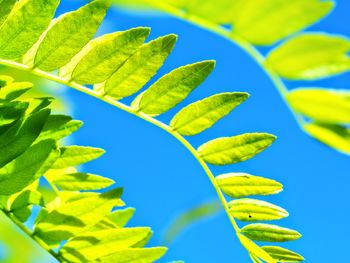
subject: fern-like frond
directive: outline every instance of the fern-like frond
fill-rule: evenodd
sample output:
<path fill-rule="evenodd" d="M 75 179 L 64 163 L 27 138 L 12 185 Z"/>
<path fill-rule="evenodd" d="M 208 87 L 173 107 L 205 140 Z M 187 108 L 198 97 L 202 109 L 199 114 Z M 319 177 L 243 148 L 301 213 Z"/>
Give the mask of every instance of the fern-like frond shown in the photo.
<path fill-rule="evenodd" d="M 323 109 L 321 113 L 332 112 L 333 108 L 329 105 L 328 101 L 332 101 L 332 96 L 326 96 L 316 104 L 314 100 L 292 101 L 294 90 L 290 91 L 284 83 L 283 79 L 295 81 L 302 80 L 316 80 L 329 77 L 350 71 L 350 61 L 349 56 L 350 40 L 342 36 L 337 36 L 324 33 L 298 33 L 320 20 L 331 12 L 335 5 L 335 1 L 309 0 L 286 1 L 282 0 L 252 0 L 248 1 L 242 0 L 222 0 L 216 1 L 206 0 L 202 1 L 194 0 L 185 1 L 171 0 L 162 1 L 150 0 L 114 0 L 113 3 L 119 5 L 128 5 L 134 7 L 148 7 L 155 8 L 214 32 L 226 38 L 235 43 L 248 53 L 262 68 L 266 72 L 284 100 L 289 106 L 299 126 L 307 133 L 318 140 L 333 148 L 346 154 L 350 154 L 348 135 L 348 129 L 349 121 L 338 122 L 334 128 L 334 120 L 322 122 L 320 127 L 318 119 L 314 119 L 308 112 L 314 109 Z M 272 49 L 269 55 L 265 57 L 255 46 L 266 46 Z M 299 107 L 293 105 L 303 103 L 305 111 L 300 111 Z M 283 41 L 281 45 L 271 48 L 271 46 Z M 348 101 L 346 107 L 350 106 Z M 322 88 L 327 92 L 327 88 Z"/>
<path fill-rule="evenodd" d="M 75 11 L 63 15 L 48 23 L 54 14 L 50 11 L 57 6 L 57 1 L 37 0 L 21 0 L 12 10 L 0 28 L 0 64 L 26 71 L 71 87 L 102 100 L 161 128 L 174 137 L 188 149 L 201 166 L 211 182 L 240 241 L 251 255 L 270 263 L 278 261 L 271 255 L 242 233 L 235 219 L 246 221 L 277 219 L 285 217 L 288 213 L 283 209 L 262 201 L 251 199 L 241 199 L 245 196 L 275 194 L 282 190 L 282 186 L 275 181 L 269 189 L 271 180 L 239 174 L 233 174 L 215 177 L 207 164 L 224 165 L 241 162 L 251 158 L 268 148 L 275 141 L 275 136 L 265 133 L 250 133 L 224 138 L 218 138 L 205 143 L 196 150 L 183 136 L 195 135 L 209 128 L 249 97 L 247 93 L 231 92 L 217 94 L 191 104 L 179 111 L 168 125 L 154 118 L 172 108 L 182 101 L 207 78 L 216 63 L 212 61 L 202 61 L 173 70 L 161 78 L 145 91 L 137 95 L 130 107 L 117 100 L 136 94 L 154 76 L 174 47 L 177 37 L 172 34 L 143 43 L 149 32 L 149 28 L 140 28 L 115 33 L 89 41 L 96 31 L 106 12 L 110 1 L 104 0 L 95 0 Z M 34 234 L 49 244 L 55 245 L 78 234 L 80 224 L 95 225 L 104 218 L 90 215 L 95 210 L 107 215 L 115 204 L 112 196 L 121 196 L 116 190 L 99 195 L 66 195 L 58 202 L 53 202 L 38 218 Z M 59 154 L 51 165 L 56 169 L 67 169 L 98 157 L 102 152 L 96 149 L 69 146 L 55 149 Z M 83 257 L 78 253 L 85 244 L 78 238 L 74 238 L 64 245 L 62 253 L 73 252 L 63 257 L 69 261 L 73 261 Z M 104 186 L 95 175 L 80 175 L 74 171 L 66 172 L 59 185 L 68 190 L 75 188 L 74 183 L 67 187 L 67 183 L 74 178 L 89 178 L 94 186 Z M 145 258 L 145 262 L 151 261 L 142 250 L 131 254 L 126 250 L 109 258 L 105 262 L 132 262 L 141 257 Z M 10 41 L 8 36 L 13 35 L 12 23 L 16 23 L 23 35 L 30 34 L 29 41 Z M 74 207 L 82 209 L 80 219 L 71 221 L 67 229 L 55 223 L 55 219 L 70 222 L 66 215 L 71 214 L 73 218 L 77 217 Z M 43 156 L 51 155 L 54 143 L 50 137 L 42 148 Z M 40 19 L 25 20 L 34 10 L 41 14 Z M 158 249 L 150 254 L 159 256 L 165 251 Z M 34 109 L 46 107 L 45 100 Z M 246 180 L 246 185 L 240 187 L 239 180 Z M 281 233 L 280 228 L 271 226 L 272 230 Z M 91 184 L 83 184 L 82 188 L 92 188 Z M 228 201 L 226 195 L 238 199 Z M 272 216 L 263 218 L 263 211 Z M 57 182 L 57 176 L 51 174 L 52 179 Z M 94 85 L 92 90 L 83 84 Z M 47 13 L 41 10 L 44 3 Z M 93 253 L 86 256 L 91 261 L 91 257 Z M 45 110 L 38 111 L 43 115 Z M 121 261 L 125 256 L 128 260 Z M 86 234 L 81 238 L 85 240 Z"/>
<path fill-rule="evenodd" d="M 114 185 L 114 181 L 101 176 L 79 172 L 75 166 L 88 162 L 101 156 L 105 152 L 99 148 L 76 146 L 61 146 L 60 140 L 81 128 L 82 122 L 73 120 L 69 116 L 52 114 L 48 103 L 36 103 L 42 98 L 30 99 L 24 99 L 18 98 L 33 86 L 28 83 L 13 82 L 11 78 L 4 76 L 0 76 L 0 146 L 0 210 L 27 234 L 60 262 L 138 262 L 139 257 L 144 258 L 144 262 L 153 262 L 162 256 L 166 251 L 165 247 L 144 248 L 152 234 L 150 228 L 144 227 L 125 228 L 134 211 L 132 208 L 120 209 L 125 203 L 121 200 L 122 188 L 116 188 L 102 193 L 86 191 L 103 189 Z M 41 209 L 35 220 L 33 232 L 22 223 L 27 222 L 31 215 L 33 206 L 37 206 Z M 45 200 L 42 190 L 43 178 L 50 185 L 55 196 L 53 200 L 49 201 Z"/>

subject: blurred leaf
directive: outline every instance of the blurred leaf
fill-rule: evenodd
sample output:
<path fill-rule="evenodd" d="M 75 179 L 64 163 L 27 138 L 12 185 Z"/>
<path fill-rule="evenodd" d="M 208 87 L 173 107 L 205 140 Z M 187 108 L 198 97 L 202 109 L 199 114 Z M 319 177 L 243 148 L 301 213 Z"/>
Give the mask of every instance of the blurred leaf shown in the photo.
<path fill-rule="evenodd" d="M 0 37 L 0 57 L 3 59 L 16 59 L 24 55 L 37 40 L 49 24 L 55 13 L 59 0 L 22 0 L 15 5 L 16 12 L 12 12 L 7 18 L 0 28 L 1 32 Z"/>
<path fill-rule="evenodd" d="M 300 262 L 306 260 L 299 254 L 294 252 L 280 247 L 274 246 L 263 246 L 262 249 L 271 255 L 274 259 L 278 260 L 278 262 Z"/>
<path fill-rule="evenodd" d="M 109 78 L 144 42 L 150 32 L 149 28 L 140 27 L 121 32 L 117 32 L 100 37 L 93 40 L 82 49 L 67 65 L 60 69 L 60 76 L 71 80 L 81 84 L 93 84 L 102 82 Z"/>
<path fill-rule="evenodd" d="M 0 27 L 10 13 L 14 6 L 16 2 L 16 0 L 0 0 Z"/>
<path fill-rule="evenodd" d="M 283 190 L 283 186 L 279 183 L 273 180 L 261 177 L 251 175 L 243 173 L 226 173 L 228 174 L 223 174 L 216 177 L 216 180 L 221 190 L 227 195 L 232 198 L 239 198 L 254 195 L 266 195 L 277 194 Z"/>
<path fill-rule="evenodd" d="M 176 131 L 182 135 L 188 136 L 191 135 L 195 135 L 209 128 L 213 125 L 219 120 L 228 114 L 236 107 L 248 98 L 248 94 L 239 92 L 233 92 L 229 93 L 222 93 L 211 96 L 199 101 L 193 103 L 187 106 L 178 112 L 171 121 L 170 126 Z"/>
<path fill-rule="evenodd" d="M 350 41 L 345 37 L 320 33 L 304 33 L 290 39 L 272 51 L 268 56 L 266 61 L 266 65 L 276 71 L 281 76 L 287 79 L 296 80 L 313 80 L 328 77 L 345 72 L 350 70 L 350 56 L 347 54 L 350 50 Z"/>
<path fill-rule="evenodd" d="M 304 129 L 313 137 L 325 144 L 343 153 L 350 154 L 350 129 L 339 125 L 326 124 L 320 123 L 314 122 L 316 123 L 311 123 L 304 125 Z"/>
<path fill-rule="evenodd" d="M 116 99 L 124 98 L 133 94 L 140 90 L 156 73 L 172 50 L 175 44 L 177 37 L 172 34 L 158 38 L 150 42 L 145 44 L 139 49 L 104 83 L 95 87 L 98 89 L 103 89 L 105 94 Z"/>
<path fill-rule="evenodd" d="M 287 217 L 289 215 L 287 211 L 280 207 L 264 201 L 253 199 L 244 198 L 246 199 L 241 199 L 233 200 L 228 203 L 230 211 L 233 217 L 239 220 L 248 222 L 252 221 L 275 220 Z"/>
<path fill-rule="evenodd" d="M 173 219 L 173 221 L 164 234 L 164 242 L 168 244 L 175 240 L 178 235 L 187 228 L 204 219 L 214 215 L 218 213 L 221 209 L 221 204 L 217 201 L 211 201 L 199 205 L 188 210 L 180 214 L 180 215 Z"/>
<path fill-rule="evenodd" d="M 138 110 L 153 116 L 161 114 L 167 111 L 175 106 L 183 100 L 198 86 L 205 80 L 212 71 L 215 65 L 215 61 L 202 61 L 175 69 L 161 78 L 145 91 L 139 103 Z"/>
<path fill-rule="evenodd" d="M 1 88 L 0 93 L 0 99 L 11 101 L 17 98 L 33 87 L 33 84 L 29 82 L 15 82 L 17 83 L 12 83 L 5 86 Z"/>
<path fill-rule="evenodd" d="M 219 165 L 233 164 L 247 160 L 253 157 L 271 145 L 276 138 L 275 136 L 270 134 L 264 133 L 249 133 L 231 137 L 225 137 L 212 140 L 202 145 L 197 149 L 202 159 L 210 164 Z"/>
<path fill-rule="evenodd" d="M 241 233 L 248 237 L 249 238 L 256 241 L 277 242 L 283 242 L 296 240 L 300 238 L 301 234 L 294 230 L 277 226 L 276 225 L 264 224 L 258 223 L 260 224 L 250 224 L 245 226 L 241 229 Z"/>
<path fill-rule="evenodd" d="M 345 123 L 350 123 L 350 92 L 343 90 L 337 90 L 314 88 L 300 88 L 291 91 L 288 95 L 287 98 L 294 110 L 310 118 L 321 122 L 338 124 Z"/>

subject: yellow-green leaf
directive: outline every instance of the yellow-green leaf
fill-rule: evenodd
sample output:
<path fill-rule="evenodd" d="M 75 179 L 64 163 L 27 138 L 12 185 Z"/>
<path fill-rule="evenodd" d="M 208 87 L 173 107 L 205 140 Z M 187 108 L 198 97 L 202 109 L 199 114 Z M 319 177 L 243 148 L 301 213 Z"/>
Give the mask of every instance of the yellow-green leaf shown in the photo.
<path fill-rule="evenodd" d="M 55 141 L 51 140 L 47 140 L 38 143 L 32 146 L 20 156 L 0 169 L 0 195 L 10 195 L 19 192 L 32 183 L 47 171 L 53 163 L 58 157 L 58 152 L 57 147 Z"/>
<path fill-rule="evenodd" d="M 202 61 L 175 69 L 161 78 L 145 91 L 138 105 L 139 105 L 138 110 L 153 116 L 161 114 L 167 111 L 175 106 L 183 100 L 198 86 L 205 80 L 212 71 L 215 65 L 215 61 Z"/>
<path fill-rule="evenodd" d="M 350 92 L 343 90 L 336 90 L 316 88 L 300 88 L 292 91 L 288 94 L 287 98 L 294 110 L 310 118 L 321 122 L 337 124 L 346 123 L 350 123 Z"/>
<path fill-rule="evenodd" d="M 60 253 L 67 261 L 72 262 L 79 262 L 79 259 L 84 258 L 87 262 L 98 261 L 102 258 L 113 254 L 123 249 L 131 247 L 141 240 L 148 236 L 151 231 L 149 228 L 143 228 L 128 228 L 110 229 L 98 231 L 94 231 L 89 233 L 85 233 L 74 238 L 70 240 L 64 245 L 60 251 Z"/>
<path fill-rule="evenodd" d="M 16 0 L 0 0 L 0 27 L 10 13 L 14 6 L 16 2 Z"/>
<path fill-rule="evenodd" d="M 156 73 L 170 53 L 174 46 L 177 38 L 176 35 L 171 34 L 156 39 L 144 45 L 129 58 L 105 83 L 96 86 L 97 90 L 103 89 L 105 94 L 116 99 L 120 99 L 132 95 L 141 89 Z"/>
<path fill-rule="evenodd" d="M 304 257 L 299 254 L 284 248 L 276 246 L 264 246 L 261 248 L 269 254 L 275 259 L 279 262 L 300 262 L 305 260 Z"/>
<path fill-rule="evenodd" d="M 60 70 L 60 76 L 81 84 L 91 84 L 100 83 L 104 81 L 112 75 L 143 43 L 149 34 L 150 30 L 149 28 L 140 27 L 121 32 L 117 32 L 110 34 L 108 34 L 93 40 L 83 48 L 81 52 L 76 55 L 69 63 Z"/>
<path fill-rule="evenodd" d="M 229 202 L 230 213 L 236 218 L 241 221 L 248 221 L 246 222 L 256 221 L 275 220 L 287 217 L 289 215 L 287 211 L 280 207 L 264 201 L 253 199 L 244 198 L 246 199 L 241 199 L 233 200 Z"/>
<path fill-rule="evenodd" d="M 94 225 L 107 215 L 109 214 L 112 209 L 119 201 L 122 193 L 122 189 L 118 188 L 102 194 L 92 194 L 86 195 L 78 194 L 76 199 L 74 195 L 69 201 L 63 203 L 41 215 L 36 221 L 34 234 L 49 244 L 56 244 L 61 241 L 67 239 L 84 231 L 84 227 L 88 227 Z"/>
<path fill-rule="evenodd" d="M 41 193 L 35 190 L 26 190 L 22 192 L 16 197 L 11 205 L 10 211 L 22 222 L 28 221 L 27 220 L 31 214 L 31 206 L 34 205 L 44 205 L 44 201 L 42 196 Z"/>
<path fill-rule="evenodd" d="M 33 87 L 33 84 L 29 82 L 16 82 L 7 85 L 1 88 L 0 93 L 0 99 L 4 100 L 11 101 L 19 97 L 24 93 Z"/>
<path fill-rule="evenodd" d="M 241 0 L 235 0 L 230 3 L 232 11 L 233 32 L 241 36 L 253 44 L 258 45 L 271 45 L 277 41 L 282 39 L 311 25 L 319 20 L 330 12 L 334 5 L 334 1 L 324 0 L 295 0 L 291 1 L 281 0 L 257 0 L 253 1 Z"/>
<path fill-rule="evenodd" d="M 96 190 L 105 188 L 111 186 L 114 182 L 113 180 L 97 175 L 85 173 L 76 173 L 64 174 L 54 173 L 45 174 L 48 179 L 62 190 L 70 191 L 81 190 Z"/>
<path fill-rule="evenodd" d="M 348 54 L 350 50 L 350 41 L 344 37 L 319 33 L 304 33 L 288 40 L 269 54 L 266 63 L 267 66 L 271 68 L 284 78 L 294 80 L 313 80 L 328 77 L 345 72 L 350 70 L 350 58 Z"/>
<path fill-rule="evenodd" d="M 162 247 L 155 247 L 151 248 L 128 248 L 118 251 L 115 253 L 111 255 L 102 258 L 97 262 L 106 263 L 113 263 L 117 262 L 120 263 L 145 263 L 154 262 L 160 258 L 166 253 L 167 249 L 168 248 Z"/>
<path fill-rule="evenodd" d="M 276 138 L 275 136 L 270 134 L 264 133 L 249 133 L 231 137 L 225 137 L 212 140 L 202 145 L 197 149 L 202 159 L 210 164 L 219 165 L 233 164 L 247 160 L 253 157 L 271 145 Z"/>
<path fill-rule="evenodd" d="M 237 92 L 232 92 L 230 93 L 225 93 L 217 94 L 196 102 L 189 105 L 176 114 L 171 121 L 170 125 L 173 129 L 181 134 L 186 136 L 195 135 L 209 128 L 213 125 L 219 120 L 228 114 L 236 107 L 248 98 L 249 95 L 247 93 Z"/>
<path fill-rule="evenodd" d="M 49 29 L 41 39 L 34 60 L 34 66 L 46 71 L 52 71 L 68 63 L 90 40 L 96 32 L 105 15 L 110 3 L 110 0 L 95 0 L 77 10 L 63 15 L 58 18 L 51 24 Z"/>
<path fill-rule="evenodd" d="M 314 122 L 316 123 L 310 123 L 303 126 L 306 132 L 319 141 L 343 153 L 350 154 L 350 130 L 349 128 L 338 125 L 326 124 L 320 123 Z"/>
<path fill-rule="evenodd" d="M 279 182 L 269 179 L 244 173 L 226 173 L 228 174 L 223 174 L 216 177 L 216 180 L 220 188 L 224 193 L 232 198 L 239 198 L 254 195 L 266 195 L 277 194 L 283 190 L 283 186 Z"/>
<path fill-rule="evenodd" d="M 275 242 L 283 242 L 296 240 L 300 238 L 301 234 L 297 231 L 270 224 L 264 224 L 258 223 L 260 224 L 250 224 L 245 226 L 241 229 L 241 233 L 248 237 L 249 238 L 256 241 Z"/>
<path fill-rule="evenodd" d="M 239 233 L 237 233 L 237 235 L 241 243 L 248 251 L 248 252 L 257 257 L 260 258 L 268 263 L 275 263 L 278 262 L 274 259 L 266 252 L 260 247 L 251 240 L 243 235 Z"/>
<path fill-rule="evenodd" d="M 17 59 L 26 53 L 39 38 L 42 33 L 43 33 L 50 23 L 52 18 L 59 3 L 59 0 L 22 0 L 17 2 L 14 8 L 0 28 L 0 57 L 4 59 Z"/>
<path fill-rule="evenodd" d="M 259 258 L 254 255 L 251 254 L 249 255 L 251 259 L 253 262 L 254 263 L 263 263 Z"/>
<path fill-rule="evenodd" d="M 61 154 L 57 161 L 56 161 L 52 167 L 54 169 L 60 169 L 68 167 L 75 166 L 85 163 L 100 157 L 105 152 L 103 149 L 90 147 L 76 146 L 66 146 L 60 148 L 61 152 Z"/>

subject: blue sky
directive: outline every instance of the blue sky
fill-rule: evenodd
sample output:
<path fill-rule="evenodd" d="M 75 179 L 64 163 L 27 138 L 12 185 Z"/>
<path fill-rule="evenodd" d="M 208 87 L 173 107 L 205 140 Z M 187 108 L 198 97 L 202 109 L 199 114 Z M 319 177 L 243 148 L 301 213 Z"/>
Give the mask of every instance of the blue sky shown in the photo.
<path fill-rule="evenodd" d="M 101 31 L 108 32 L 139 26 L 149 26 L 153 29 L 149 39 L 171 33 L 179 34 L 179 40 L 173 52 L 159 73 L 158 77 L 181 65 L 207 59 L 217 59 L 216 69 L 206 82 L 193 92 L 184 103 L 160 117 L 161 121 L 168 122 L 175 113 L 186 104 L 219 92 L 228 91 L 245 91 L 251 94 L 250 99 L 212 128 L 197 136 L 189 138 L 190 142 L 197 146 L 213 138 L 234 135 L 247 132 L 268 132 L 277 135 L 278 139 L 273 146 L 255 158 L 240 164 L 221 167 L 212 167 L 215 174 L 241 171 L 276 179 L 284 184 L 285 190 L 280 194 L 266 199 L 286 208 L 291 214 L 289 218 L 282 220 L 277 224 L 299 230 L 303 235 L 302 239 L 285 246 L 303 254 L 309 262 L 344 262 L 344 252 L 348 246 L 348 199 L 347 192 L 350 185 L 350 178 L 348 170 L 350 157 L 339 153 L 317 142 L 300 130 L 288 109 L 269 79 L 250 57 L 239 48 L 221 37 L 167 15 L 160 15 L 133 13 L 120 9 L 112 8 Z M 67 95 L 72 103 L 75 118 L 83 120 L 85 124 L 75 137 L 75 144 L 101 147 L 108 150 L 104 157 L 85 166 L 87 171 L 104 175 L 115 179 L 118 185 L 125 187 L 124 200 L 128 205 L 138 208 L 135 217 L 132 221 L 132 225 L 151 225 L 155 233 L 151 245 L 160 244 L 163 234 L 171 219 L 182 211 L 206 201 L 215 199 L 216 195 L 208 179 L 195 160 L 178 142 L 160 129 L 102 102 L 72 90 L 68 90 Z M 191 263 L 237 262 L 242 263 L 249 262 L 246 252 L 241 246 L 235 236 L 227 218 L 223 212 L 216 216 L 197 224 L 179 236 L 171 246 L 167 255 L 161 263 L 181 259 Z M 348 25 L 350 2 L 346 0 L 339 0 L 336 8 L 332 14 L 310 29 L 312 31 L 325 31 L 331 33 L 350 35 L 350 29 Z M 350 74 L 344 74 L 333 78 L 310 83 L 289 83 L 289 87 L 312 86 L 350 89 Z M 78 1 L 73 4 L 63 1 L 60 11 L 70 10 L 82 3 Z"/>

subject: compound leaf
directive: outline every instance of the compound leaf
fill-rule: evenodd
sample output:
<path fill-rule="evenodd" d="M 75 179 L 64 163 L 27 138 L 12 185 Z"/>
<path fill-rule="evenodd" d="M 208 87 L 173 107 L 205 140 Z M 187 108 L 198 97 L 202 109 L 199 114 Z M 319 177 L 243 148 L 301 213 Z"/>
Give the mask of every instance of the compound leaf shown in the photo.
<path fill-rule="evenodd" d="M 301 255 L 292 251 L 281 247 L 273 246 L 264 246 L 261 248 L 269 254 L 275 259 L 279 262 L 300 262 L 305 260 Z"/>

